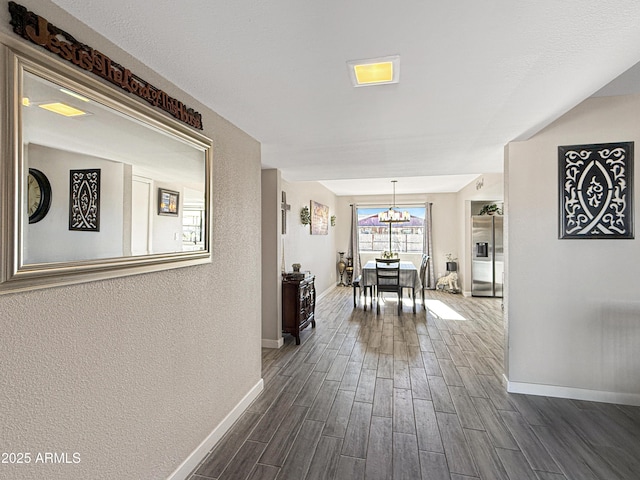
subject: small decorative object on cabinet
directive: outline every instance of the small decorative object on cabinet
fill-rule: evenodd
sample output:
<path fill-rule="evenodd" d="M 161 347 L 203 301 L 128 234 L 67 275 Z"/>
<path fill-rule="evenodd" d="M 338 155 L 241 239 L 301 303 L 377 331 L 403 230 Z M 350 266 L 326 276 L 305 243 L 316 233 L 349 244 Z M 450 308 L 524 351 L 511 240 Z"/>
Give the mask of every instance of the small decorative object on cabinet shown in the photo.
<path fill-rule="evenodd" d="M 339 286 L 347 286 L 344 282 L 343 277 L 346 268 L 346 264 L 344 260 L 344 256 L 345 252 L 338 252 L 340 256 L 340 258 L 337 265 L 339 274 L 340 276 L 340 281 L 338 285 Z"/>
<path fill-rule="evenodd" d="M 310 324 L 314 329 L 316 325 L 315 318 L 315 308 L 316 294 L 314 282 L 315 276 L 308 273 L 298 272 L 282 273 L 282 329 L 283 333 L 288 333 L 294 336 L 296 340 L 296 345 L 300 345 L 300 332 Z"/>

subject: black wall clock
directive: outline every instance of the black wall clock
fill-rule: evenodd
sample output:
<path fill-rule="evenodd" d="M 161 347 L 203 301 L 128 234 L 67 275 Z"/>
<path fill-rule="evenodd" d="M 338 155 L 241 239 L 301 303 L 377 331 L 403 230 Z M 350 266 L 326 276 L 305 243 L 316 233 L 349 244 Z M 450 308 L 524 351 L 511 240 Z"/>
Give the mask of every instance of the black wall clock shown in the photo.
<path fill-rule="evenodd" d="M 43 219 L 48 212 L 51 204 L 51 186 L 49 181 L 45 174 L 38 170 L 33 168 L 29 168 L 27 187 L 27 192 L 29 223 L 35 223 Z"/>

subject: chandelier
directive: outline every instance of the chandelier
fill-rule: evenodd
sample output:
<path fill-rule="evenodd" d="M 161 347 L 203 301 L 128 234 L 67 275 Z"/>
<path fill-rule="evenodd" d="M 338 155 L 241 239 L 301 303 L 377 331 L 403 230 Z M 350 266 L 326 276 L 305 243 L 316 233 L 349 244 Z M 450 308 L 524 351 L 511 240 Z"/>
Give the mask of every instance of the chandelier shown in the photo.
<path fill-rule="evenodd" d="M 389 255 L 393 255 L 392 250 L 392 223 L 398 223 L 407 222 L 411 220 L 409 211 L 403 211 L 395 210 L 396 207 L 395 202 L 395 185 L 397 182 L 397 180 L 392 180 L 393 188 L 393 201 L 391 205 L 388 210 L 380 212 L 378 215 L 378 221 L 382 223 L 389 223 Z"/>
<path fill-rule="evenodd" d="M 395 185 L 397 182 L 397 180 L 392 180 L 393 188 L 393 199 L 392 206 L 390 206 L 388 210 L 380 212 L 378 215 L 378 221 L 382 223 L 398 223 L 410 221 L 410 215 L 408 211 L 401 211 L 393 209 L 397 208 L 395 204 Z"/>

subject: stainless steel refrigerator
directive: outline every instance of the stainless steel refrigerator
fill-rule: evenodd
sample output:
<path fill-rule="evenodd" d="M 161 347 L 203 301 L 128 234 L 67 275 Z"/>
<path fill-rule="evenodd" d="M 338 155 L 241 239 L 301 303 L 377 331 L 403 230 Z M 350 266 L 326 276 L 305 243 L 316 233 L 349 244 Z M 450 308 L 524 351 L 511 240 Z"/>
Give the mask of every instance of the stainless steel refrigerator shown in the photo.
<path fill-rule="evenodd" d="M 472 216 L 472 296 L 499 297 L 503 296 L 504 252 L 503 247 L 503 217 L 499 215 L 485 215 L 483 216 Z"/>

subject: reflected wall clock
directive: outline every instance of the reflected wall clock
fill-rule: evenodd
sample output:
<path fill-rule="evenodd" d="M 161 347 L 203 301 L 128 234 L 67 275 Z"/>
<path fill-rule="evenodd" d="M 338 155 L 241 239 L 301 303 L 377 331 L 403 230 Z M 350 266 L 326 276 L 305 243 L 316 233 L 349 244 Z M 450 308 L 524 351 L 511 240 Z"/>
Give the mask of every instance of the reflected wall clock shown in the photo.
<path fill-rule="evenodd" d="M 27 194 L 29 222 L 30 224 L 38 222 L 44 218 L 48 212 L 51 205 L 51 185 L 46 175 L 39 170 L 33 168 L 29 168 L 27 183 Z"/>

